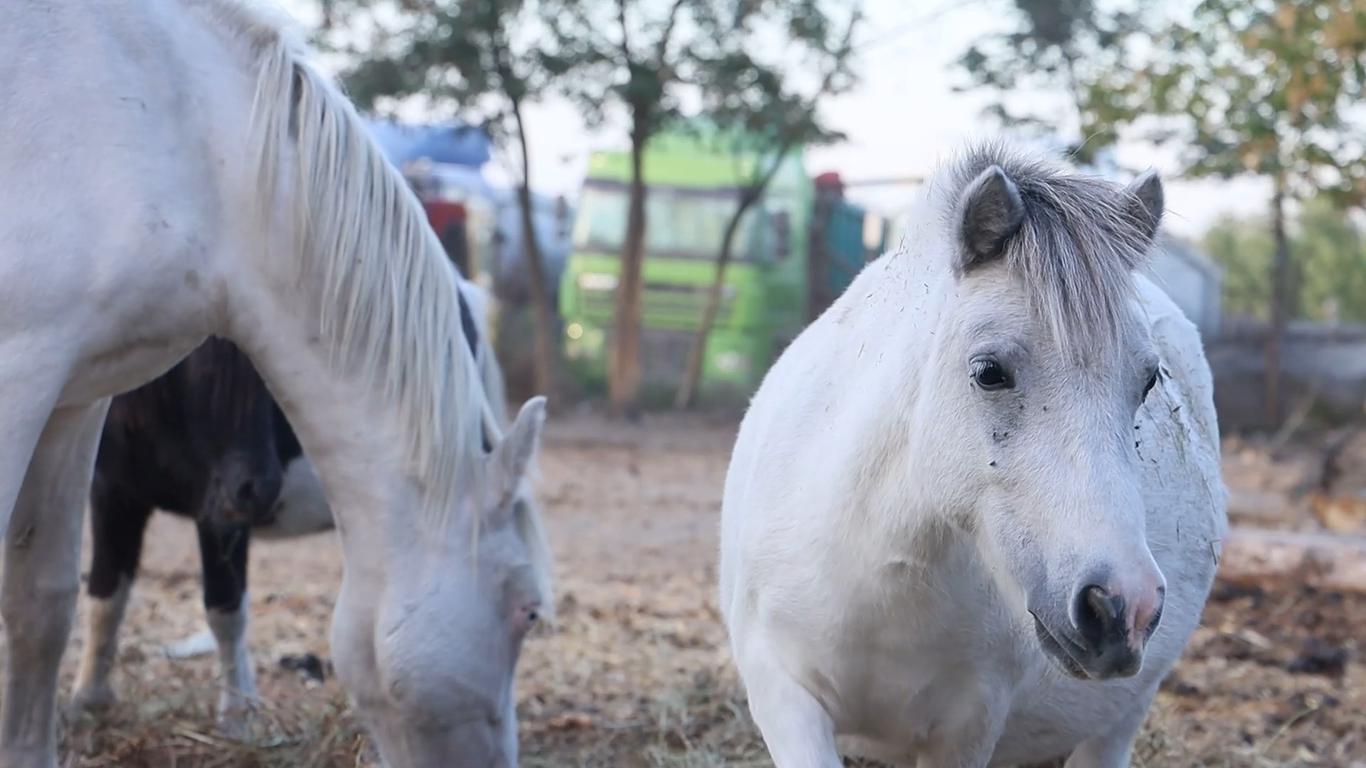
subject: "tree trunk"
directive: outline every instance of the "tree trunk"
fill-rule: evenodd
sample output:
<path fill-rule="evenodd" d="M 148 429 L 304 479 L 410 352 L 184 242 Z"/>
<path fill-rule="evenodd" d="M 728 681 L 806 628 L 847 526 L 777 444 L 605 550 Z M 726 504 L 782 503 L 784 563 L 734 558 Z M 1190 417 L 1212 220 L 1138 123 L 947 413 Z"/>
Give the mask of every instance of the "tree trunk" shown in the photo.
<path fill-rule="evenodd" d="M 807 289 L 806 322 L 810 323 L 817 319 L 833 301 L 829 287 L 830 257 L 827 233 L 831 221 L 834 202 L 830 194 L 818 188 L 813 204 L 812 213 L 808 229 Z"/>
<path fill-rule="evenodd" d="M 719 310 L 724 286 L 725 274 L 732 257 L 734 239 L 743 216 L 759 197 L 758 192 L 747 188 L 742 194 L 736 209 L 725 230 L 713 280 L 701 320 L 691 345 L 685 371 L 675 398 L 675 408 L 684 409 L 690 405 L 700 382 L 707 341 Z"/>
<path fill-rule="evenodd" d="M 631 155 L 632 174 L 629 193 L 629 207 L 627 231 L 621 260 L 620 275 L 616 293 L 615 312 L 609 373 L 609 400 L 616 415 L 634 416 L 638 412 L 641 375 L 639 354 L 642 320 L 643 264 L 646 221 L 645 207 L 647 190 L 643 178 L 643 155 L 648 134 L 645 128 L 649 123 L 648 107 L 638 106 L 634 108 Z"/>
<path fill-rule="evenodd" d="M 1271 280 L 1272 293 L 1270 312 L 1270 327 L 1265 350 L 1266 384 L 1266 414 L 1270 427 L 1280 423 L 1282 409 L 1280 385 L 1281 381 L 1282 351 L 1288 312 L 1288 306 L 1290 255 L 1285 226 L 1285 195 L 1283 174 L 1278 173 L 1275 178 L 1272 202 L 1272 219 L 1274 246 Z"/>
<path fill-rule="evenodd" d="M 1356 536 L 1326 533 L 1312 533 L 1233 527 L 1229 531 L 1218 560 L 1218 577 L 1221 582 L 1259 586 L 1292 585 L 1307 585 L 1326 590 L 1366 593 L 1366 539 Z"/>
<path fill-rule="evenodd" d="M 537 393 L 552 396 L 556 393 L 558 355 L 556 346 L 557 336 L 545 271 L 540 246 L 535 233 L 530 180 L 529 151 L 519 101 L 512 100 L 512 109 L 517 128 L 517 133 L 522 165 L 522 174 L 517 190 L 523 229 L 524 254 L 527 260 L 534 325 L 534 380 Z"/>

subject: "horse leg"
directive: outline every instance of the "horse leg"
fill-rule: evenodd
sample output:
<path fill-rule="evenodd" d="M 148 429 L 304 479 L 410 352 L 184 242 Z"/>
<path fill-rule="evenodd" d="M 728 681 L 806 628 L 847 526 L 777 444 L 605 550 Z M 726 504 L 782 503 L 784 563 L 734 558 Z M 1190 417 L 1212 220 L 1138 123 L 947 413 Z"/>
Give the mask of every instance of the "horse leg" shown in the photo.
<path fill-rule="evenodd" d="M 842 764 L 835 741 L 833 721 L 823 707 L 808 690 L 790 676 L 766 650 L 751 653 L 739 664 L 749 697 L 749 707 L 776 768 L 839 768 Z"/>
<path fill-rule="evenodd" d="M 118 650 L 118 633 L 138 567 L 145 529 L 151 514 L 151 508 L 130 498 L 127 493 L 97 481 L 91 495 L 92 560 L 87 588 L 86 639 L 72 707 L 74 712 L 95 711 L 107 708 L 116 699 L 109 681 Z"/>
<path fill-rule="evenodd" d="M 50 414 L 33 455 L 16 501 L 6 537 L 0 607 L 8 638 L 3 702 L 0 706 L 0 768 L 56 768 L 55 701 L 59 666 L 67 641 L 79 587 L 81 528 L 98 443 L 108 404 L 107 398 L 89 406 L 58 409 Z"/>
<path fill-rule="evenodd" d="M 1064 764 L 1064 768 L 1127 768 L 1130 764 L 1133 745 L 1157 691 L 1156 686 L 1139 699 L 1139 704 L 1129 716 L 1119 722 L 1109 731 L 1081 743 Z"/>
<path fill-rule="evenodd" d="M 246 525 L 223 528 L 199 520 L 198 528 L 203 574 L 204 599 L 208 623 L 215 639 L 219 656 L 220 690 L 218 713 L 220 727 L 227 733 L 238 735 L 245 731 L 248 716 L 257 699 L 253 665 L 246 639 L 249 606 L 246 593 L 249 539 L 249 530 Z"/>
<path fill-rule="evenodd" d="M 62 379 L 54 374 L 58 366 L 51 363 L 48 374 L 44 375 L 30 368 L 11 370 L 9 364 L 32 356 L 24 344 L 0 339 L 0 434 L 4 436 L 0 443 L 0 536 L 8 531 L 10 518 L 35 449 L 42 434 L 62 384 Z M 8 255 L 0 251 L 0 258 Z"/>

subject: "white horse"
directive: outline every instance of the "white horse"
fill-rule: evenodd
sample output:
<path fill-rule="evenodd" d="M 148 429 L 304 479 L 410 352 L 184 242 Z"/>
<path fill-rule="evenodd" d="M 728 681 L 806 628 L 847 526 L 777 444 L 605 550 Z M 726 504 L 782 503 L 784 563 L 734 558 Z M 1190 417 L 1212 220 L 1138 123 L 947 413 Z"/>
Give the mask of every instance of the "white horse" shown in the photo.
<path fill-rule="evenodd" d="M 249 355 L 292 422 L 327 491 L 343 546 L 345 570 L 330 635 L 336 671 L 387 764 L 398 766 L 515 765 L 517 749 L 513 673 L 523 637 L 538 613 L 549 609 L 546 551 L 533 513 L 513 503 L 537 444 L 545 410 L 540 398 L 528 404 L 487 456 L 483 451 L 485 405 L 476 367 L 461 335 L 455 275 L 405 181 L 385 161 L 346 98 L 308 63 L 300 46 L 273 21 L 233 0 L 153 0 L 98 4 L 72 1 L 12 4 L 0 30 L 0 298 L 0 531 L 6 531 L 1 610 L 9 640 L 0 726 L 0 768 L 56 766 L 54 707 L 57 674 L 77 593 L 82 512 L 107 399 L 161 374 L 212 333 L 228 337 Z"/>
<path fill-rule="evenodd" d="M 1216 546 L 1226 527 L 1211 379 L 1196 330 L 1162 292 L 1132 270 L 1141 269 L 1162 215 L 1162 184 L 1150 173 L 1126 189 L 1065 172 L 996 145 L 972 150 L 928 184 L 902 250 L 869 266 L 844 295 L 788 348 L 762 383 L 739 433 L 723 496 L 720 599 L 754 718 L 778 767 L 840 766 L 839 748 L 897 763 L 925 766 L 997 766 L 1069 757 L 1068 768 L 1125 766 L 1146 709 L 1196 626 L 1215 571 Z"/>
<path fill-rule="evenodd" d="M 230 611 L 211 609 L 207 612 L 207 625 L 199 632 L 169 644 L 165 650 L 170 658 L 183 659 L 217 652 L 220 689 L 218 712 L 219 727 L 232 736 L 247 735 L 248 715 L 259 699 L 247 633 L 250 601 L 243 594 L 238 608 Z M 98 711 L 115 700 L 110 678 L 118 652 L 118 636 L 131 592 L 126 584 L 107 599 L 94 598 L 87 606 L 84 652 L 72 699 L 73 712 Z M 334 529 L 335 522 L 321 482 L 309 458 L 300 454 L 286 464 L 279 494 L 270 512 L 271 524 L 251 527 L 251 539 L 286 540 Z M 468 335 L 490 411 L 486 428 L 497 437 L 508 427 L 503 376 L 489 336 L 489 297 L 479 285 L 460 278 L 457 289 L 471 312 L 473 327 L 461 329 Z M 543 541 L 534 521 L 540 520 L 530 483 L 523 483 L 514 499 L 514 519 L 524 527 L 529 541 Z M 95 545 L 118 550 L 112 557 L 127 556 L 125 541 L 97 540 Z M 205 564 L 207 574 L 225 566 Z"/>

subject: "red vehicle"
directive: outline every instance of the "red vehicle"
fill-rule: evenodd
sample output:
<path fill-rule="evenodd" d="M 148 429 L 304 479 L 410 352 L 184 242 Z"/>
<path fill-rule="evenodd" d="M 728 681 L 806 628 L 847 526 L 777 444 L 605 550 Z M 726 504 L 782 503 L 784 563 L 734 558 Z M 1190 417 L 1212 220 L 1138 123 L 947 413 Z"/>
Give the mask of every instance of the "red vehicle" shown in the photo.
<path fill-rule="evenodd" d="M 479 271 L 490 267 L 481 256 L 479 244 L 482 240 L 474 230 L 479 226 L 472 223 L 471 200 L 458 189 L 451 189 L 442 183 L 438 175 L 427 170 L 420 163 L 406 169 L 405 175 L 420 200 L 427 215 L 429 223 L 441 242 L 448 256 L 466 278 L 474 279 Z"/>
<path fill-rule="evenodd" d="M 462 275 L 470 275 L 468 230 L 467 211 L 464 203 L 437 199 L 423 199 L 422 202 L 430 223 L 442 244 L 448 256 L 459 269 Z"/>

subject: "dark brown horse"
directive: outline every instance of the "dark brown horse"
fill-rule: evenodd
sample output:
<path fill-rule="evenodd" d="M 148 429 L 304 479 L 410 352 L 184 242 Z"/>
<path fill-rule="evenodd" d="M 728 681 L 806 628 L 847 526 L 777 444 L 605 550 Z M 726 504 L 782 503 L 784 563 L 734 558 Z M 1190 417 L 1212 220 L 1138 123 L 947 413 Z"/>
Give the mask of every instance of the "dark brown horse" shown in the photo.
<path fill-rule="evenodd" d="M 162 377 L 112 400 L 98 452 L 91 494 L 93 556 L 87 590 L 90 600 L 86 649 L 76 695 L 77 707 L 97 708 L 113 700 L 109 679 L 117 648 L 117 633 L 139 562 L 144 530 L 154 508 L 196 520 L 203 573 L 204 604 L 219 651 L 224 688 L 218 705 L 225 725 L 234 726 L 240 712 L 255 696 L 253 672 L 245 640 L 248 549 L 251 529 L 282 526 L 294 534 L 331 526 L 316 480 L 289 425 L 249 360 L 228 341 L 210 339 Z M 297 518 L 301 504 L 324 508 L 310 526 L 278 519 L 285 513 Z"/>
<path fill-rule="evenodd" d="M 219 701 L 220 723 L 229 731 L 238 730 L 256 695 L 253 668 L 246 640 L 248 547 L 251 537 L 287 538 L 332 528 L 332 517 L 319 481 L 288 422 L 247 357 L 229 342 L 211 338 L 162 377 L 112 400 L 97 456 L 91 495 L 93 554 L 88 587 L 87 638 L 74 704 L 77 709 L 99 709 L 115 698 L 109 680 L 117 650 L 117 634 L 138 567 L 145 528 L 154 508 L 196 520 L 203 575 L 203 597 L 213 642 L 199 636 L 186 640 L 176 654 L 196 653 L 217 645 L 222 685 Z M 501 374 L 474 314 L 485 314 L 483 291 L 462 281 L 459 299 L 461 330 L 478 363 L 496 420 L 506 414 Z"/>

